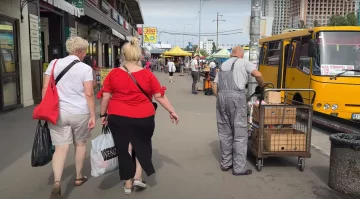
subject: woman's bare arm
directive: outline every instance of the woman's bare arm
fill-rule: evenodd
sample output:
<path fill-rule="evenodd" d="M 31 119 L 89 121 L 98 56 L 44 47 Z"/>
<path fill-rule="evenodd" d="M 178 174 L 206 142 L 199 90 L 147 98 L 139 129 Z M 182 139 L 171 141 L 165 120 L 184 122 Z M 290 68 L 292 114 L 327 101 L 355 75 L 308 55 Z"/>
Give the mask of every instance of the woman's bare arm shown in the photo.
<path fill-rule="evenodd" d="M 170 113 L 174 113 L 175 111 L 173 107 L 170 102 L 166 96 L 167 95 L 162 96 L 160 95 L 162 94 L 158 93 L 154 95 L 155 99 Z"/>
<path fill-rule="evenodd" d="M 50 77 L 49 75 L 44 75 L 43 80 L 42 96 L 42 98 L 43 98 L 47 89 L 49 83 Z"/>
<path fill-rule="evenodd" d="M 100 114 L 103 115 L 108 112 L 107 111 L 107 110 L 110 98 L 111 98 L 111 93 L 106 93 L 105 91 L 102 95 L 100 110 Z"/>

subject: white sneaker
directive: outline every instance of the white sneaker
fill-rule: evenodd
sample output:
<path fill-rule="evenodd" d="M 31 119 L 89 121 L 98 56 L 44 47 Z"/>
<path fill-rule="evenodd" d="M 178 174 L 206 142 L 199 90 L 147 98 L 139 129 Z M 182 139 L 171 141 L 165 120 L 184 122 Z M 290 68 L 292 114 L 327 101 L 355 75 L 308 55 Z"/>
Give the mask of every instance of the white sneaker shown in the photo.
<path fill-rule="evenodd" d="M 133 185 L 135 189 L 140 190 L 146 189 L 147 185 L 145 181 L 138 180 L 134 180 L 134 184 Z"/>
<path fill-rule="evenodd" d="M 126 188 L 126 184 L 124 182 L 124 187 L 123 185 L 125 195 L 131 195 L 132 191 L 132 189 L 130 188 Z"/>

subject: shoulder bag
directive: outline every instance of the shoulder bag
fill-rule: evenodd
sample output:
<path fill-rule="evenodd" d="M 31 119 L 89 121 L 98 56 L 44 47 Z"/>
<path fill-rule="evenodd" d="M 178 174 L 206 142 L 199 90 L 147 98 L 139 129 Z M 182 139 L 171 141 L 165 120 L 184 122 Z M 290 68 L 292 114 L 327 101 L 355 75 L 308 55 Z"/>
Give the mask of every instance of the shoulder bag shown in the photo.
<path fill-rule="evenodd" d="M 133 81 L 141 91 L 149 100 L 153 105 L 155 109 L 155 111 L 157 110 L 158 106 L 158 104 L 157 103 L 152 101 L 152 100 L 146 93 L 138 83 L 131 73 L 125 65 L 123 65 L 123 66 Z"/>
<path fill-rule="evenodd" d="M 49 83 L 47 89 L 43 98 L 39 105 L 34 109 L 33 115 L 33 119 L 43 120 L 46 121 L 56 124 L 59 116 L 59 99 L 58 92 L 56 86 L 57 84 L 60 80 L 70 69 L 72 66 L 81 61 L 75 60 L 70 64 L 58 75 L 56 79 L 54 77 L 54 71 L 56 64 L 58 60 L 55 60 L 50 77 Z"/>

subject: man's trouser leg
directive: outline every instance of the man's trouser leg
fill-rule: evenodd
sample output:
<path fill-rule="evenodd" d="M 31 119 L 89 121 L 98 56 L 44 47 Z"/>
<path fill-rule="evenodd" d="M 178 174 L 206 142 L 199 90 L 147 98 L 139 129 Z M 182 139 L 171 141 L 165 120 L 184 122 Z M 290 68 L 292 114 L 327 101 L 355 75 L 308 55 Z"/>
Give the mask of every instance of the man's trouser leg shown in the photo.
<path fill-rule="evenodd" d="M 198 78 L 198 72 L 194 71 L 192 71 L 192 76 L 193 80 L 192 87 L 192 91 L 193 93 L 197 92 L 196 87 L 197 82 Z"/>
<path fill-rule="evenodd" d="M 226 109 L 226 97 L 221 94 L 217 97 L 216 113 L 218 130 L 218 131 L 220 142 L 221 156 L 221 160 L 220 164 L 222 168 L 229 168 L 232 166 L 233 162 L 232 147 L 233 149 L 233 134 L 230 121 L 231 118 L 229 116 Z"/>
<path fill-rule="evenodd" d="M 228 103 L 231 116 L 230 120 L 231 120 L 233 128 L 234 135 L 233 142 L 233 173 L 241 173 L 245 172 L 246 168 L 247 156 L 248 132 L 247 125 L 247 105 L 245 92 L 240 94 L 235 94 L 237 95 L 232 102 Z"/>

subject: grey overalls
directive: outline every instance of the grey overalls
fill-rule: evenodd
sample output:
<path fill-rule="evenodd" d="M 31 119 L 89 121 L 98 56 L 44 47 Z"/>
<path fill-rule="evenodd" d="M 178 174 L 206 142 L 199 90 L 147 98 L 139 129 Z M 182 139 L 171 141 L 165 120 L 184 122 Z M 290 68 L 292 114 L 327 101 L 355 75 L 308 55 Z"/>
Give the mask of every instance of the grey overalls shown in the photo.
<path fill-rule="evenodd" d="M 233 63 L 230 71 L 222 71 L 221 66 L 219 71 L 218 90 L 217 105 L 216 103 L 217 114 L 216 112 L 218 130 L 220 141 L 222 159 L 221 164 L 221 168 L 228 168 L 233 167 L 233 173 L 242 173 L 246 171 L 245 164 L 246 166 L 247 143 L 248 139 L 247 124 L 247 113 L 246 90 L 240 90 L 235 83 L 233 73 L 235 63 L 239 59 L 236 59 Z"/>

